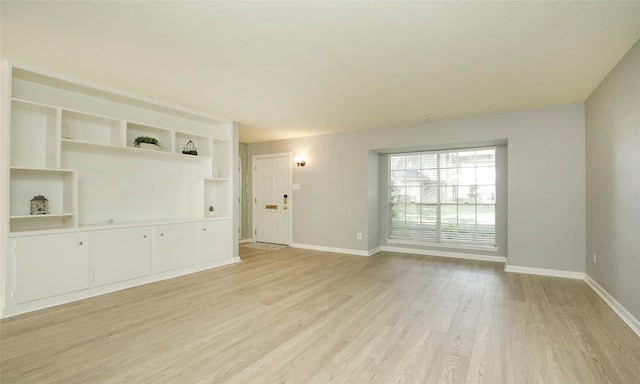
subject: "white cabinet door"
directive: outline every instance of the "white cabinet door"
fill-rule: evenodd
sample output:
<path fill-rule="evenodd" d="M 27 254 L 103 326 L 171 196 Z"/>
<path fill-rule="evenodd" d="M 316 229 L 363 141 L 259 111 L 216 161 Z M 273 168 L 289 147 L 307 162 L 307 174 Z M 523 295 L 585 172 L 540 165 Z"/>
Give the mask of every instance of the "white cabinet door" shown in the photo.
<path fill-rule="evenodd" d="M 15 303 L 22 303 L 85 289 L 89 289 L 89 267 L 88 234 L 84 233 L 35 236 L 16 238 L 14 251 L 15 263 Z"/>
<path fill-rule="evenodd" d="M 154 258 L 154 273 L 164 272 L 193 265 L 196 263 L 196 254 L 197 250 L 196 243 L 196 228 L 194 223 L 188 223 L 186 224 L 162 225 L 154 228 L 154 245 L 155 249 Z"/>
<path fill-rule="evenodd" d="M 92 240 L 90 252 L 94 263 L 94 285 L 99 286 L 151 275 L 151 257 L 152 253 L 151 240 L 151 230 L 147 227 L 133 228 L 99 231 L 92 233 Z"/>
<path fill-rule="evenodd" d="M 227 220 L 221 221 L 211 221 L 198 224 L 198 262 L 203 263 L 223 259 L 232 259 L 232 243 L 233 241 L 231 221 Z"/>

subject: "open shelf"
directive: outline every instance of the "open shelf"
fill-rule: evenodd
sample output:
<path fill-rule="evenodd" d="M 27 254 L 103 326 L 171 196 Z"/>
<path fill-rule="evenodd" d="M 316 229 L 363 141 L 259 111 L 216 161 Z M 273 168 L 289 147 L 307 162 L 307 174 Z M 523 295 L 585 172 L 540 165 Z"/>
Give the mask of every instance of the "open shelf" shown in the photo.
<path fill-rule="evenodd" d="M 59 109 L 39 104 L 13 99 L 11 103 L 11 155 L 10 162 L 11 166 L 24 167 L 56 168 L 60 166 L 59 161 L 59 148 L 57 139 L 59 130 Z"/>
<path fill-rule="evenodd" d="M 126 145 L 129 147 L 134 147 L 134 141 L 137 137 L 146 136 L 157 139 L 159 142 L 158 151 L 174 153 L 175 141 L 174 132 L 166 129 L 149 126 L 130 122 L 127 122 L 127 136 Z"/>
<path fill-rule="evenodd" d="M 35 219 L 48 218 L 55 217 L 55 218 L 62 217 L 68 217 L 75 216 L 75 214 L 73 213 L 60 213 L 62 214 L 57 214 L 37 215 L 28 215 L 14 216 L 10 216 L 10 219 L 28 219 L 32 220 Z"/>
<path fill-rule="evenodd" d="M 69 139 L 62 139 L 63 148 L 79 147 L 80 148 L 91 148 L 99 150 L 118 152 L 131 155 L 141 155 L 153 157 L 157 156 L 166 158 L 191 160 L 210 160 L 211 158 L 204 156 L 192 156 L 157 150 L 151 150 L 142 148 L 138 148 L 130 146 L 124 146 L 108 145 Z"/>
<path fill-rule="evenodd" d="M 215 139 L 213 140 L 212 167 L 212 172 L 211 177 L 215 179 L 225 179 L 230 177 L 229 172 L 231 172 L 230 168 L 226 166 L 229 162 L 230 147 L 228 141 L 222 141 Z"/>
<path fill-rule="evenodd" d="M 72 170 L 11 167 L 10 173 L 9 211 L 10 225 L 10 232 L 16 232 L 28 230 L 54 229 L 75 227 L 77 223 L 77 172 Z M 44 196 L 48 199 L 49 213 L 40 215 L 30 215 L 31 199 L 38 195 Z"/>
<path fill-rule="evenodd" d="M 125 122 L 121 120 L 112 119 L 89 114 L 63 110 L 62 113 L 62 138 L 66 139 L 106 145 L 125 146 Z"/>
<path fill-rule="evenodd" d="M 6 121 L 11 142 L 2 145 L 9 155 L 9 168 L 6 189 L 9 193 L 5 203 L 10 233 L 33 230 L 38 232 L 71 230 L 85 224 L 103 222 L 113 219 L 119 222 L 151 222 L 168 218 L 209 219 L 207 206 L 216 206 L 215 218 L 232 216 L 232 153 L 233 123 L 184 110 L 73 79 L 25 67 L 8 66 L 12 86 L 7 88 L 10 119 Z M 30 215 L 30 200 L 37 195 L 44 195 L 49 201 L 49 215 Z M 140 136 L 155 137 L 160 143 L 158 150 L 134 147 L 134 139 Z M 196 146 L 197 155 L 182 153 L 189 140 Z"/>
<path fill-rule="evenodd" d="M 18 216 L 10 216 L 10 232 L 15 233 L 37 231 L 47 231 L 71 228 L 76 228 L 77 224 L 77 218 L 75 214 L 52 214 L 48 215 Z"/>
<path fill-rule="evenodd" d="M 212 141 L 210 138 L 202 136 L 183 133 L 184 132 L 175 132 L 175 153 L 183 154 L 183 149 L 190 140 L 195 146 L 198 152 L 197 156 L 203 156 L 211 158 L 212 154 Z"/>
<path fill-rule="evenodd" d="M 204 217 L 226 217 L 230 215 L 229 202 L 229 186 L 228 180 L 217 178 L 204 178 Z M 214 208 L 214 213 L 210 214 L 209 209 L 212 205 Z"/>

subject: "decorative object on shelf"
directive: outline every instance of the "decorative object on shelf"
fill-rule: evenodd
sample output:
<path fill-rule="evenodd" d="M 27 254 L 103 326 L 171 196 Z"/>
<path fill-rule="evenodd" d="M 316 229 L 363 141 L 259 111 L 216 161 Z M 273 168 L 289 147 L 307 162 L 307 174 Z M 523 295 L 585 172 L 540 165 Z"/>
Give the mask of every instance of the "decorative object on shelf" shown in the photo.
<path fill-rule="evenodd" d="M 48 199 L 44 196 L 40 195 L 32 197 L 34 198 L 30 200 L 31 206 L 30 214 L 33 215 L 37 215 L 48 214 L 49 212 L 48 203 Z"/>
<path fill-rule="evenodd" d="M 294 162 L 296 163 L 298 167 L 302 166 L 303 168 L 306 164 L 306 162 L 302 156 L 295 156 L 294 158 Z"/>
<path fill-rule="evenodd" d="M 197 149 L 195 145 L 192 141 L 193 140 L 188 140 L 188 141 L 184 146 L 182 152 L 184 154 L 193 155 L 197 156 L 198 154 Z"/>
<path fill-rule="evenodd" d="M 155 150 L 158 150 L 160 146 L 158 139 L 152 137 L 146 136 L 139 136 L 134 139 L 134 146 L 139 148 Z"/>
<path fill-rule="evenodd" d="M 215 213 L 215 207 L 212 205 L 210 205 L 208 209 L 208 213 L 209 217 L 213 217 Z"/>

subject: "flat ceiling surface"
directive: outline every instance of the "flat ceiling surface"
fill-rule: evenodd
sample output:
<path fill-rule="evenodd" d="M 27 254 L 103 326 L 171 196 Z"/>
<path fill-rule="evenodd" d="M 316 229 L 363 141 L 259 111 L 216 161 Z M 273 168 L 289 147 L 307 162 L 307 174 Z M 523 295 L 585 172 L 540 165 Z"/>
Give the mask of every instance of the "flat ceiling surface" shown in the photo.
<path fill-rule="evenodd" d="M 222 118 L 233 119 L 240 124 L 240 141 L 249 143 L 343 131 L 394 126 L 465 117 L 584 101 L 640 36 L 640 1 L 486 2 L 19 2 L 1 1 L 1 57 L 175 104 Z"/>

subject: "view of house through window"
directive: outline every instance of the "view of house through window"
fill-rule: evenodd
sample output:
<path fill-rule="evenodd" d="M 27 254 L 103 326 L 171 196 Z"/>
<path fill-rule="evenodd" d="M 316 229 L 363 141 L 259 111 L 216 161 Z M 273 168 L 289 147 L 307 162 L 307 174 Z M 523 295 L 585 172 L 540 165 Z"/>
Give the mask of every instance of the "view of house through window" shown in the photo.
<path fill-rule="evenodd" d="M 496 246 L 496 147 L 412 153 L 394 154 L 389 155 L 389 239 L 488 246 Z"/>

